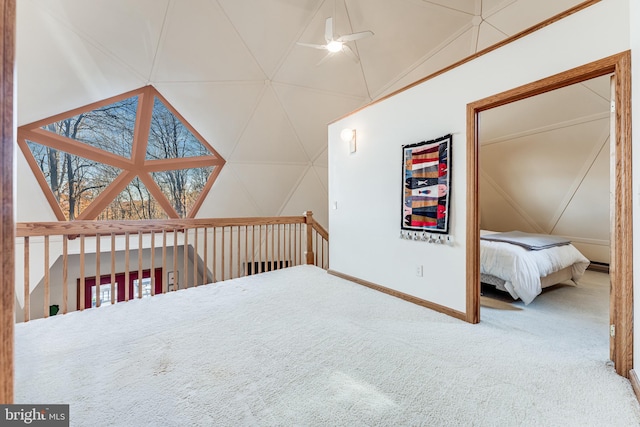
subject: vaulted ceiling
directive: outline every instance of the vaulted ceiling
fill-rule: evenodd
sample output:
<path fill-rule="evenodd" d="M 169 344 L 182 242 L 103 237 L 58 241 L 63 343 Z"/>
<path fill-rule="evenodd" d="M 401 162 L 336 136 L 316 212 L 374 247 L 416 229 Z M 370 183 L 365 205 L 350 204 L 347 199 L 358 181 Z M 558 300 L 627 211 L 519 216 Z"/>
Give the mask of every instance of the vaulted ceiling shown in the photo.
<path fill-rule="evenodd" d="M 18 5 L 17 47 L 18 124 L 21 125 L 152 83 L 227 161 L 198 216 L 250 216 L 296 214 L 311 209 L 321 223 L 327 226 L 327 123 L 380 97 L 390 93 L 581 2 L 577 0 L 291 0 L 19 0 Z M 361 60 L 356 62 L 340 52 L 318 66 L 326 52 L 299 46 L 295 42 L 324 43 L 325 19 L 333 16 L 337 35 L 370 30 L 375 35 L 349 44 Z M 47 220 L 47 214 L 28 208 L 18 200 L 18 220 Z M 19 186 L 35 184 L 27 168 L 20 171 Z"/>

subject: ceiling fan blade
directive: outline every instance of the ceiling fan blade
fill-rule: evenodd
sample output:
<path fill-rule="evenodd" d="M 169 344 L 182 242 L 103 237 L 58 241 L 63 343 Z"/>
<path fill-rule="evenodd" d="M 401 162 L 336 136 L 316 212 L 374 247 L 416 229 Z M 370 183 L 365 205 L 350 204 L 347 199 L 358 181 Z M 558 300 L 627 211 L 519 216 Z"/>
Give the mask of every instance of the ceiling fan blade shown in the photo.
<path fill-rule="evenodd" d="M 332 17 L 330 17 L 326 19 L 325 24 L 325 39 L 327 43 L 333 41 L 333 21 Z"/>
<path fill-rule="evenodd" d="M 320 60 L 316 65 L 317 66 L 321 65 L 322 64 L 328 60 L 333 54 L 334 53 L 330 52 Z"/>
<path fill-rule="evenodd" d="M 337 39 L 337 41 L 341 42 L 345 42 L 357 40 L 374 35 L 375 34 L 371 31 L 363 31 L 365 32 L 360 32 L 342 36 Z"/>
<path fill-rule="evenodd" d="M 311 44 L 307 43 L 297 42 L 295 43 L 300 46 L 309 47 L 322 50 L 326 50 L 327 49 L 326 45 Z"/>
<path fill-rule="evenodd" d="M 343 45 L 343 47 L 342 52 L 343 52 L 353 60 L 357 63 L 359 62 L 359 58 L 358 57 L 350 47 L 346 45 Z"/>

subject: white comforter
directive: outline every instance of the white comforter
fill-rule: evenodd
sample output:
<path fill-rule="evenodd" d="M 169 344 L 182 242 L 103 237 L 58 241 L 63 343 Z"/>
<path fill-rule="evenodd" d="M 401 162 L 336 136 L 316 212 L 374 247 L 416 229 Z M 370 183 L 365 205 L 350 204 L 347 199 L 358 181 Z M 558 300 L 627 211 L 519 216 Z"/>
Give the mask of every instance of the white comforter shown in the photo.
<path fill-rule="evenodd" d="M 572 245 L 564 245 L 542 250 L 530 251 L 522 247 L 509 243 L 480 240 L 480 257 L 481 273 L 489 274 L 505 280 L 505 287 L 514 299 L 520 298 L 525 304 L 529 304 L 535 297 L 542 292 L 540 278 L 567 267 L 572 266 L 572 278 L 575 282 L 581 278 L 589 264 L 589 260 Z"/>

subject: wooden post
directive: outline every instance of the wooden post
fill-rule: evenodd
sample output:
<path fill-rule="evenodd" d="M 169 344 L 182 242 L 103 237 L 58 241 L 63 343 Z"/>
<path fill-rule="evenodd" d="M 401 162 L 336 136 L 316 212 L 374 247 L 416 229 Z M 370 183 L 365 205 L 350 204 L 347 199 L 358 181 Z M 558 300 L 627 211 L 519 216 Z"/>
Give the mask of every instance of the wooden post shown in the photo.
<path fill-rule="evenodd" d="M 313 215 L 312 211 L 305 211 L 303 215 L 305 217 L 306 229 L 306 249 L 305 254 L 306 260 L 306 264 L 311 264 L 311 265 L 315 264 L 315 257 L 313 249 L 313 233 L 312 235 L 313 227 Z"/>
<path fill-rule="evenodd" d="M 13 193 L 13 182 L 14 167 L 13 156 L 14 134 L 14 96 L 13 92 L 14 82 L 15 54 L 15 0 L 0 0 L 0 24 L 2 28 L 2 37 L 0 45 L 0 118 L 1 122 L 0 159 L 1 164 L 0 173 L 0 294 L 0 404 L 12 404 L 14 391 L 14 366 L 13 362 L 14 344 L 14 338 L 15 262 L 15 233 Z"/>

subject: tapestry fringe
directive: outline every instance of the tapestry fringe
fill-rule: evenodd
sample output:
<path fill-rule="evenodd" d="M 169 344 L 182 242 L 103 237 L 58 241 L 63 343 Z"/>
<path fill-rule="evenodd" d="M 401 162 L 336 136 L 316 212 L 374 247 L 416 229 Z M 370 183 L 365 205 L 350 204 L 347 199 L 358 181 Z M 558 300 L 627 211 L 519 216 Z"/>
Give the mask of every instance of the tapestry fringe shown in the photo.
<path fill-rule="evenodd" d="M 440 234 L 436 234 L 425 232 L 416 231 L 402 230 L 400 236 L 400 238 L 407 240 L 422 241 L 429 243 L 442 244 L 453 244 L 453 237 L 450 235 Z"/>

